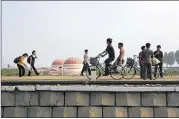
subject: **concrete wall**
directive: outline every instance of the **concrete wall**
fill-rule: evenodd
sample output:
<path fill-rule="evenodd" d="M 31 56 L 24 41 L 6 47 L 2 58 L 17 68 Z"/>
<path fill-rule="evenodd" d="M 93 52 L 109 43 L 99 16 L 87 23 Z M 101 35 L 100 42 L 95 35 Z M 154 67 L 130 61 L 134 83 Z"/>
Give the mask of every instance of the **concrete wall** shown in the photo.
<path fill-rule="evenodd" d="M 1 86 L 1 106 L 1 117 L 63 117 L 179 117 L 179 87 L 145 87 L 141 88 L 135 87 L 114 87 L 106 86 L 106 88 L 98 86 L 85 86 L 81 88 L 78 86 L 16 86 Z"/>

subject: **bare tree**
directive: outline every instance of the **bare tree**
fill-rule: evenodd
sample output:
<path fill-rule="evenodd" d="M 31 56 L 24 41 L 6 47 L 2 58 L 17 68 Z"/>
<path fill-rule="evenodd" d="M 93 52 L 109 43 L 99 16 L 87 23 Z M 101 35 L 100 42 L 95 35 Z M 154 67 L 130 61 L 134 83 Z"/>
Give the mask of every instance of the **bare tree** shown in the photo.
<path fill-rule="evenodd" d="M 172 51 L 168 53 L 167 58 L 167 63 L 168 65 L 169 63 L 170 67 L 175 63 L 175 53 Z"/>
<path fill-rule="evenodd" d="M 175 53 L 175 59 L 178 65 L 179 65 L 179 51 L 178 49 Z"/>

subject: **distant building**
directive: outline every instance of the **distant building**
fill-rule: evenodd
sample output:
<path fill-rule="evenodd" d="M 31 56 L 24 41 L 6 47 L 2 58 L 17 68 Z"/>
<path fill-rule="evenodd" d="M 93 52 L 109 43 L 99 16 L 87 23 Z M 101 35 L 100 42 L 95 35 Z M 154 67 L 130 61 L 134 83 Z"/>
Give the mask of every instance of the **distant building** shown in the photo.
<path fill-rule="evenodd" d="M 49 71 L 49 75 L 63 75 L 63 69 L 64 59 L 59 59 L 55 60 L 52 64 L 51 69 Z"/>
<path fill-rule="evenodd" d="M 80 73 L 82 69 L 83 65 L 81 60 L 77 58 L 69 57 L 71 58 L 66 59 L 63 66 L 63 74 L 66 75 L 80 75 Z"/>

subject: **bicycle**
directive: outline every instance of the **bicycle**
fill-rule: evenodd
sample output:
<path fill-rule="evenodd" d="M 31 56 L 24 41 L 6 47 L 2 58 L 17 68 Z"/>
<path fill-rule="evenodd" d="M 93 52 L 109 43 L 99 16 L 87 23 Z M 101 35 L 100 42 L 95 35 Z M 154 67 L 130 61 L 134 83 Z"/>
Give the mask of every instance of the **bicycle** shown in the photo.
<path fill-rule="evenodd" d="M 138 65 L 135 64 L 135 60 L 137 57 L 137 55 L 134 55 L 132 60 L 132 58 L 127 58 L 127 61 L 125 66 L 124 67 L 122 72 L 124 79 L 128 79 L 127 80 L 131 79 L 135 76 L 137 71 L 140 72 L 140 68 L 136 66 Z M 157 66 L 157 70 L 156 77 L 154 77 L 154 80 L 158 78 L 159 76 L 159 69 Z M 152 73 L 154 76 L 155 73 L 155 69 L 154 71 L 155 67 L 152 67 Z"/>
<path fill-rule="evenodd" d="M 86 68 L 86 74 L 87 78 L 91 80 L 91 78 L 88 71 L 88 68 L 90 68 L 90 71 L 92 66 L 96 66 L 96 74 L 97 72 L 96 77 L 97 75 L 96 79 L 98 79 L 103 73 L 104 75 L 105 69 L 105 64 L 103 63 L 99 63 L 100 57 L 98 56 L 94 58 L 90 58 L 90 63 L 91 65 Z M 119 66 L 115 64 L 112 65 L 111 62 L 109 68 L 109 73 L 112 78 L 116 80 L 119 80 L 123 78 L 122 71 L 122 66 L 120 70 L 120 66 Z"/>

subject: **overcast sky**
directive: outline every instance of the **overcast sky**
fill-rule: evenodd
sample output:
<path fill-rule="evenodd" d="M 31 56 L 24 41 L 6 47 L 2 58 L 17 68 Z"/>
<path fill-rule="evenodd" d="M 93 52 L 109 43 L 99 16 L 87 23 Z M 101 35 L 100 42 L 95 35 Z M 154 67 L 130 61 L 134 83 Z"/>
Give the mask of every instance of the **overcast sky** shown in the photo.
<path fill-rule="evenodd" d="M 14 58 L 26 52 L 31 55 L 32 50 L 37 50 L 38 59 L 36 63 L 37 66 L 50 66 L 53 60 L 60 58 L 76 57 L 82 59 L 84 53 L 84 49 L 89 49 L 89 56 L 95 56 L 104 50 L 106 46 L 106 39 L 109 37 L 113 39 L 113 45 L 115 49 L 116 55 L 118 55 L 119 51 L 117 47 L 117 42 L 123 42 L 126 53 L 125 56 L 130 57 L 139 52 L 141 46 L 148 42 L 152 43 L 152 49 L 156 50 L 156 45 L 161 44 L 163 52 L 179 49 L 179 1 L 125 1 L 100 1 L 96 2 L 92 1 L 85 1 L 81 2 L 77 1 L 34 1 L 36 2 L 28 1 L 20 1 L 8 2 L 3 1 L 2 4 L 2 59 L 3 66 L 7 66 L 7 64 L 11 64 L 15 66 L 13 63 Z"/>

